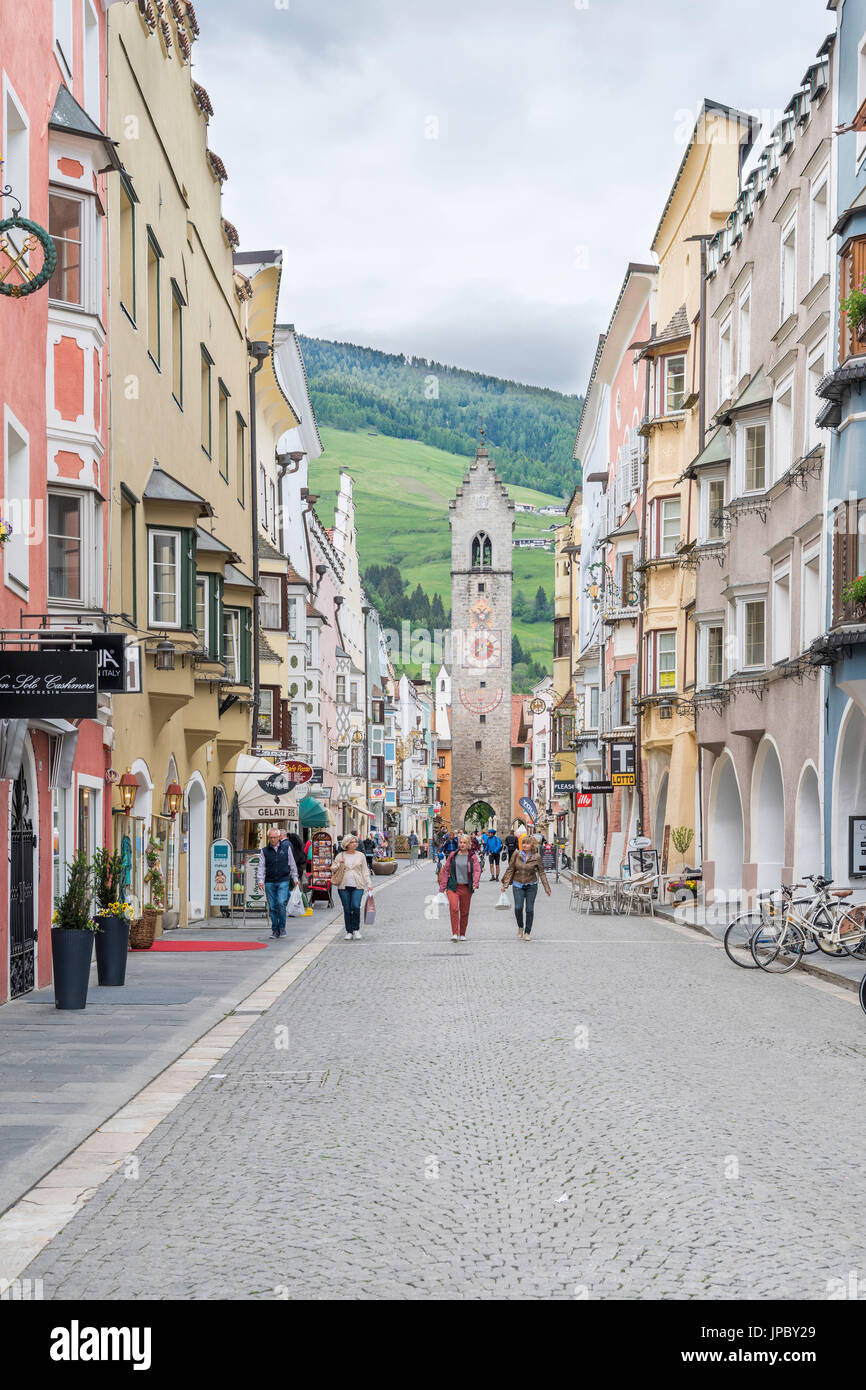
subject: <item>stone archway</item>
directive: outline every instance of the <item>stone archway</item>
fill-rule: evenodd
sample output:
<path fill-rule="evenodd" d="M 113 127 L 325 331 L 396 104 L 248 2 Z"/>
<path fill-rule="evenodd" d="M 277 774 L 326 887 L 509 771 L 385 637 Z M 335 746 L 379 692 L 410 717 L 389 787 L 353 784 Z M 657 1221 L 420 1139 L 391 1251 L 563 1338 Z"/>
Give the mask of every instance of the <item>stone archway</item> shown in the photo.
<path fill-rule="evenodd" d="M 785 813 L 783 776 L 777 751 L 773 743 L 766 738 L 759 748 L 755 761 L 752 782 L 752 846 L 751 859 L 756 865 L 756 886 L 759 891 L 776 890 L 780 885 L 785 857 Z"/>
<path fill-rule="evenodd" d="M 796 834 L 795 877 L 801 879 L 807 874 L 824 874 L 823 831 L 820 792 L 817 774 L 813 765 L 809 764 L 804 768 L 797 797 L 796 822 Z"/>
<path fill-rule="evenodd" d="M 494 824 L 496 820 L 496 812 L 491 804 L 483 800 L 479 800 L 467 807 L 463 819 L 463 827 L 468 830 L 474 829 L 480 831 Z"/>
<path fill-rule="evenodd" d="M 850 884 L 849 841 L 850 817 L 866 815 L 866 720 L 860 708 L 851 701 L 848 706 L 839 728 L 832 785 L 831 852 L 830 872 L 837 885 Z"/>
<path fill-rule="evenodd" d="M 716 892 L 728 897 L 742 888 L 744 829 L 742 803 L 733 762 L 729 755 L 723 755 L 714 770 L 710 799 L 709 830 L 712 860 L 714 864 L 714 885 Z"/>

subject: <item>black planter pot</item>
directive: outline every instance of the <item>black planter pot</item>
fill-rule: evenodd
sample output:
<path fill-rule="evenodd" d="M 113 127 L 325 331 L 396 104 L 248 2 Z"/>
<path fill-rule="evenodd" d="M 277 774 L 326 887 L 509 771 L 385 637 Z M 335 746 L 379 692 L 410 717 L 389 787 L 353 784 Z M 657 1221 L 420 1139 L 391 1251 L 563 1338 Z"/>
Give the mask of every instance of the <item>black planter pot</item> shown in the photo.
<path fill-rule="evenodd" d="M 95 950 L 97 966 L 98 984 L 102 986 L 123 986 L 125 982 L 126 967 L 129 945 L 130 923 L 129 918 L 122 916 L 107 916 L 95 918 L 100 929 L 95 936 Z"/>
<path fill-rule="evenodd" d="M 93 948 L 93 935 L 92 931 L 54 927 L 52 931 L 52 950 L 55 1003 L 57 1009 L 76 1010 L 85 1009 Z"/>

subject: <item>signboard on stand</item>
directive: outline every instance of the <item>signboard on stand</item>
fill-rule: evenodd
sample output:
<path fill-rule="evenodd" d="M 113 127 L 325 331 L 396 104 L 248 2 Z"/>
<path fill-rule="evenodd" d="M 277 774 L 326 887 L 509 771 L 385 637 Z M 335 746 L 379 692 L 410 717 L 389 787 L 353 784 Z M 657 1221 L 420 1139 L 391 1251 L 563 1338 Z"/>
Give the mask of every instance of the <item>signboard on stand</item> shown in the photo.
<path fill-rule="evenodd" d="M 312 837 L 310 876 L 311 896 L 313 900 L 323 898 L 332 904 L 332 884 L 333 844 L 330 833 L 326 830 L 317 830 Z"/>
<path fill-rule="evenodd" d="M 227 839 L 220 839 L 212 842 L 210 850 L 209 876 L 210 888 L 210 903 L 212 908 L 231 908 L 232 862 L 232 845 Z"/>

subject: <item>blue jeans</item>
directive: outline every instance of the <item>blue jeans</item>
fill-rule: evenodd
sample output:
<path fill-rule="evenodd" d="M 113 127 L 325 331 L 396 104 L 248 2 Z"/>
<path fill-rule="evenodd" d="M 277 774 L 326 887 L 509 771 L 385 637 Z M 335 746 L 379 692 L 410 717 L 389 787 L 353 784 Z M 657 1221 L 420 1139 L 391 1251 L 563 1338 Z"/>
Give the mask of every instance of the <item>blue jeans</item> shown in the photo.
<path fill-rule="evenodd" d="M 534 905 L 538 889 L 538 882 L 525 884 L 512 883 L 514 906 L 518 927 L 524 930 L 527 936 L 531 933 L 534 917 Z"/>
<path fill-rule="evenodd" d="M 286 909 L 291 887 L 291 880 L 287 878 L 283 880 L 266 881 L 264 885 L 273 934 L 278 935 L 284 935 L 286 927 Z"/>
<path fill-rule="evenodd" d="M 360 888 L 339 888 L 338 892 L 344 911 L 345 930 L 353 934 L 360 929 L 360 909 L 364 891 Z"/>

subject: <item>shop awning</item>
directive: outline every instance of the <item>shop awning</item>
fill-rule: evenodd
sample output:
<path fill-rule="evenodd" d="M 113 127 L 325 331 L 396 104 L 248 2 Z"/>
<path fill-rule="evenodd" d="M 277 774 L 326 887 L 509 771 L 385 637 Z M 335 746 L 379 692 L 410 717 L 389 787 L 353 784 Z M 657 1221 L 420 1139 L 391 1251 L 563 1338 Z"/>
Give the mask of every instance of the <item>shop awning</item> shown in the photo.
<path fill-rule="evenodd" d="M 316 829 L 328 827 L 330 823 L 327 810 L 322 802 L 309 795 L 302 798 L 298 807 L 298 814 L 300 822 L 304 827 Z"/>
<path fill-rule="evenodd" d="M 235 787 L 238 799 L 239 819 L 249 821 L 283 821 L 298 818 L 298 799 L 297 792 L 288 781 L 282 768 L 267 759 L 244 754 L 237 756 L 235 771 L 236 775 Z"/>

